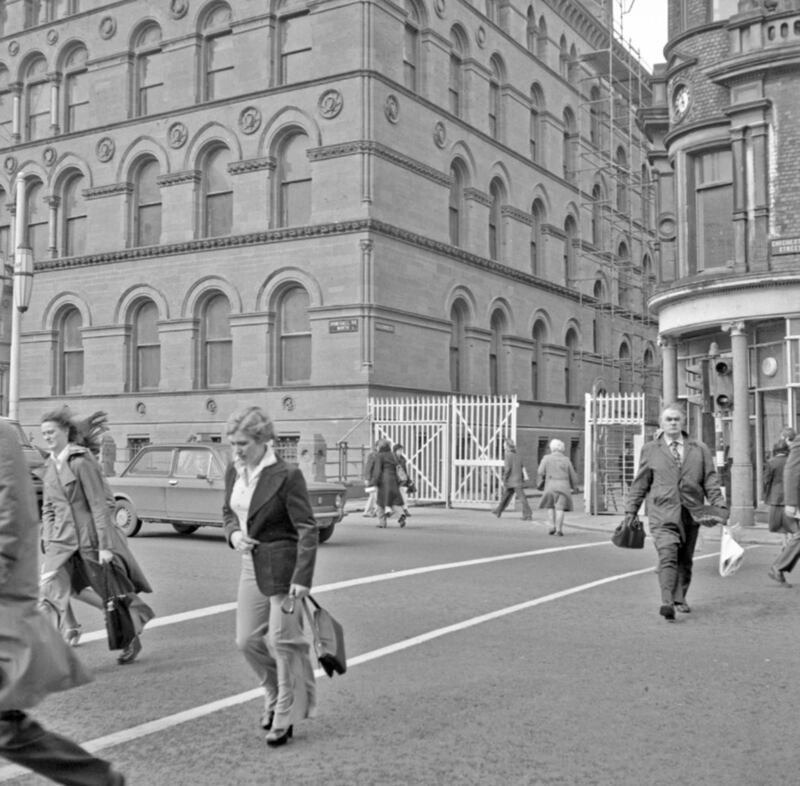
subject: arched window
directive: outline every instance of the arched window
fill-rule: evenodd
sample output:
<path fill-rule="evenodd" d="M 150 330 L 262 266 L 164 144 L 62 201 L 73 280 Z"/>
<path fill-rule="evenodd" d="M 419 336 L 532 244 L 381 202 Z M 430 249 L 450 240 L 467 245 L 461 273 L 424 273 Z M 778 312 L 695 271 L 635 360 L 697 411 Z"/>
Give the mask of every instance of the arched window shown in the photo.
<path fill-rule="evenodd" d="M 224 147 L 215 147 L 208 151 L 202 160 L 201 196 L 202 202 L 202 237 L 213 237 L 231 234 L 232 228 L 233 192 L 227 167 L 231 160 L 230 151 Z"/>
<path fill-rule="evenodd" d="M 81 392 L 84 381 L 84 355 L 82 339 L 82 330 L 83 324 L 81 315 L 77 308 L 69 307 L 62 312 L 56 324 L 57 341 L 56 378 L 57 382 L 56 387 L 58 395 L 66 395 Z"/>
<path fill-rule="evenodd" d="M 5 147 L 13 144 L 13 99 L 10 87 L 10 77 L 8 69 L 4 65 L 0 65 L 0 146 Z"/>
<path fill-rule="evenodd" d="M 158 329 L 158 308 L 151 300 L 144 300 L 136 308 L 133 315 L 133 326 L 131 338 L 131 370 L 132 390 L 137 391 L 157 390 L 160 383 L 160 343 Z"/>
<path fill-rule="evenodd" d="M 536 40 L 538 31 L 536 25 L 534 9 L 532 5 L 527 8 L 526 23 L 526 47 L 529 52 L 535 53 L 536 49 Z"/>
<path fill-rule="evenodd" d="M 201 349 L 200 366 L 200 384 L 201 388 L 223 387 L 230 384 L 232 372 L 232 343 L 230 327 L 230 305 L 226 296 L 217 294 L 209 297 L 202 306 L 200 321 L 200 345 Z"/>
<path fill-rule="evenodd" d="M 27 229 L 27 242 L 33 253 L 34 259 L 43 259 L 49 257 L 49 213 L 48 208 L 44 201 L 44 187 L 41 181 L 30 181 L 26 194 L 26 213 L 28 222 Z"/>
<path fill-rule="evenodd" d="M 623 308 L 629 308 L 629 289 L 631 260 L 628 247 L 625 242 L 621 242 L 618 247 L 617 252 L 618 282 L 618 305 Z"/>
<path fill-rule="evenodd" d="M 502 337 L 506 330 L 506 320 L 505 315 L 500 309 L 496 309 L 492 314 L 490 321 L 490 330 L 491 334 L 489 352 L 489 386 L 491 395 L 497 395 L 504 390 L 503 377 L 504 370 Z"/>
<path fill-rule="evenodd" d="M 454 160 L 450 168 L 451 182 L 449 197 L 449 222 L 450 244 L 456 246 L 461 246 L 463 233 L 464 211 L 464 189 L 466 181 L 466 175 L 465 168 L 462 162 L 458 160 Z"/>
<path fill-rule="evenodd" d="M 204 100 L 212 100 L 237 94 L 234 66 L 234 44 L 231 29 L 231 9 L 226 3 L 214 6 L 205 16 L 202 25 L 202 65 L 203 85 L 202 93 Z"/>
<path fill-rule="evenodd" d="M 68 178 L 64 185 L 62 199 L 62 214 L 63 218 L 62 229 L 62 253 L 66 256 L 79 256 L 84 254 L 86 250 L 87 219 L 85 202 L 82 192 L 84 188 L 84 178 L 82 174 L 76 173 Z"/>
<path fill-rule="evenodd" d="M 465 336 L 468 312 L 466 306 L 462 300 L 457 300 L 452 306 L 450 315 L 451 327 L 449 359 L 450 383 L 451 392 L 463 392 L 464 385 Z"/>
<path fill-rule="evenodd" d="M 32 61 L 26 69 L 24 83 L 24 111 L 27 142 L 45 138 L 50 135 L 50 90 L 47 75 L 47 64 L 44 57 L 40 56 Z"/>
<path fill-rule="evenodd" d="M 160 173 L 160 167 L 157 161 L 153 158 L 148 157 L 138 162 L 133 172 L 134 191 L 133 189 L 132 240 L 134 246 L 156 245 L 160 242 L 162 222 L 162 204 L 160 188 L 157 179 Z"/>
<path fill-rule="evenodd" d="M 488 227 L 489 233 L 489 255 L 491 259 L 499 260 L 503 244 L 501 208 L 503 203 L 504 193 L 502 184 L 496 177 L 491 183 L 489 188 L 491 203 L 489 214 L 489 223 Z"/>
<path fill-rule="evenodd" d="M 567 78 L 569 75 L 569 54 L 567 41 L 565 36 L 562 35 L 559 42 L 559 72 L 563 78 Z"/>
<path fill-rule="evenodd" d="M 543 273 L 543 255 L 542 226 L 544 222 L 544 206 L 541 200 L 537 199 L 532 203 L 531 210 L 530 260 L 532 274 L 540 277 Z"/>
<path fill-rule="evenodd" d="M 600 89 L 595 85 L 591 87 L 590 94 L 590 142 L 596 147 L 600 147 L 602 143 L 601 136 L 601 125 L 602 109 Z"/>
<path fill-rule="evenodd" d="M 466 53 L 466 48 L 461 31 L 457 28 L 453 28 L 451 32 L 451 46 L 449 64 L 449 81 L 448 85 L 449 105 L 450 112 L 457 117 L 461 117 L 463 109 L 462 102 L 462 77 L 463 59 Z"/>
<path fill-rule="evenodd" d="M 593 296 L 600 304 L 608 302 L 607 298 L 605 281 L 600 274 L 595 280 L 593 287 Z"/>
<path fill-rule="evenodd" d="M 541 60 L 546 62 L 548 45 L 548 34 L 546 21 L 544 16 L 540 16 L 538 24 L 537 49 L 537 57 Z"/>
<path fill-rule="evenodd" d="M 627 212 L 628 208 L 628 171 L 627 156 L 624 148 L 621 146 L 617 148 L 615 157 L 616 169 L 616 194 L 617 210 L 620 212 Z"/>
<path fill-rule="evenodd" d="M 630 347 L 626 340 L 620 344 L 618 353 L 619 365 L 619 389 L 621 393 L 633 392 L 633 365 Z"/>
<path fill-rule="evenodd" d="M 278 373 L 279 384 L 288 385 L 311 382 L 312 340 L 309 312 L 310 300 L 307 290 L 300 286 L 292 286 L 281 295 L 278 307 L 279 362 L 280 366 Z"/>
<path fill-rule="evenodd" d="M 579 77 L 578 68 L 578 58 L 577 49 L 573 43 L 570 47 L 567 64 L 567 76 L 571 81 L 575 81 Z"/>
<path fill-rule="evenodd" d="M 531 395 L 534 400 L 541 400 L 545 398 L 544 391 L 544 345 L 547 339 L 547 331 L 545 322 L 541 319 L 537 319 L 534 325 L 532 334 L 533 342 L 531 365 Z"/>
<path fill-rule="evenodd" d="M 571 215 L 566 218 L 564 225 L 564 239 L 563 264 L 564 282 L 566 286 L 570 286 L 573 282 L 575 277 L 575 243 L 577 236 L 577 224 L 575 218 Z"/>
<path fill-rule="evenodd" d="M 143 28 L 136 37 L 134 44 L 134 116 L 144 116 L 158 112 L 163 108 L 164 86 L 164 65 L 161 47 L 162 33 L 160 26 L 155 23 L 150 23 Z"/>
<path fill-rule="evenodd" d="M 645 254 L 642 260 L 642 276 L 643 298 L 643 310 L 646 311 L 649 298 L 653 295 L 655 287 L 655 278 L 652 259 L 649 254 Z"/>
<path fill-rule="evenodd" d="M 503 78 L 503 68 L 502 63 L 498 57 L 492 56 L 490 64 L 490 68 L 491 72 L 489 82 L 489 112 L 488 116 L 490 136 L 494 139 L 500 139 L 502 127 L 502 110 L 500 89 L 500 85 Z"/>
<path fill-rule="evenodd" d="M 307 10 L 300 13 L 288 13 L 280 18 L 279 25 L 280 84 L 289 84 L 308 79 L 312 72 L 312 41 L 310 17 Z"/>
<path fill-rule="evenodd" d="M 48 4 L 48 20 L 51 21 L 64 18 L 72 14 L 78 13 L 80 9 L 80 0 L 47 0 Z"/>
<path fill-rule="evenodd" d="M 578 371 L 577 366 L 577 361 L 579 342 L 578 333 L 571 327 L 567 333 L 565 341 L 566 348 L 564 372 L 565 398 L 566 403 L 574 403 L 578 393 L 577 376 Z"/>
<path fill-rule="evenodd" d="M 591 238 L 593 246 L 597 249 L 602 248 L 602 190 L 600 184 L 595 184 L 592 191 L 591 214 Z"/>
<path fill-rule="evenodd" d="M 575 117 L 571 109 L 567 107 L 563 113 L 563 142 L 562 146 L 563 174 L 565 179 L 571 181 L 575 179 L 576 163 L 576 151 L 577 139 Z"/>
<path fill-rule="evenodd" d="M 415 3 L 410 0 L 405 0 L 406 19 L 404 29 L 403 56 L 404 83 L 406 88 L 416 92 L 418 89 L 417 70 L 418 72 L 420 16 Z"/>
<path fill-rule="evenodd" d="M 11 241 L 11 218 L 8 210 L 9 202 L 8 195 L 5 190 L 0 189 L 0 254 L 3 258 L 0 263 L 10 264 L 12 260 L 12 253 L 10 245 Z M 0 291 L 0 298 L 2 293 Z"/>
<path fill-rule="evenodd" d="M 280 187 L 279 200 L 279 226 L 296 226 L 308 224 L 311 216 L 311 189 L 312 185 L 310 163 L 308 159 L 309 137 L 304 133 L 298 131 L 285 138 L 279 147 L 277 181 Z"/>
<path fill-rule="evenodd" d="M 88 52 L 83 45 L 72 49 L 64 64 L 64 132 L 73 132 L 86 129 L 90 124 L 89 85 L 87 67 Z"/>
<path fill-rule="evenodd" d="M 543 97 L 541 87 L 537 84 L 532 84 L 530 92 L 530 98 L 531 102 L 529 131 L 531 160 L 537 162 L 539 158 L 539 152 L 541 133 L 541 114 L 543 107 Z"/>

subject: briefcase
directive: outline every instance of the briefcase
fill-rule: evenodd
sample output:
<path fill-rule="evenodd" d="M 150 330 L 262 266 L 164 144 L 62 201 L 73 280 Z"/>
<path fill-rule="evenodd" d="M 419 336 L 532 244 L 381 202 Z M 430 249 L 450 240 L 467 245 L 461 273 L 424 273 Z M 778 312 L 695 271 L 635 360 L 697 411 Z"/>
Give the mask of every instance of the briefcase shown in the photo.
<path fill-rule="evenodd" d="M 611 540 L 614 545 L 623 548 L 639 549 L 644 547 L 645 533 L 644 528 L 638 516 L 628 517 L 626 516 L 613 533 Z"/>
<path fill-rule="evenodd" d="M 328 676 L 332 677 L 334 673 L 343 674 L 347 671 L 343 628 L 339 622 L 326 610 L 317 603 L 312 596 L 308 594 L 307 599 L 312 605 L 313 609 L 306 603 L 304 607 L 312 632 L 315 651 L 320 664 Z"/>

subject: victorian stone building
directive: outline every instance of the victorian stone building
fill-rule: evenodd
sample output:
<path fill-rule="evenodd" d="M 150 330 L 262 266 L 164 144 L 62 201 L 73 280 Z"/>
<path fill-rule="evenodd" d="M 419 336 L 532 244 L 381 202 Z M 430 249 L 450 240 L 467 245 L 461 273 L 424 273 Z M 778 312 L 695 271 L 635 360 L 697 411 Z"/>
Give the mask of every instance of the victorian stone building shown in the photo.
<path fill-rule="evenodd" d="M 647 75 L 630 51 L 613 38 L 609 2 L 566 0 L 380 0 L 309 3 L 301 0 L 6 0 L 0 4 L 0 241 L 8 272 L 18 247 L 32 249 L 35 270 L 31 304 L 20 321 L 19 416 L 29 431 L 54 403 L 69 402 L 77 411 L 107 410 L 120 461 L 142 442 L 220 435 L 228 412 L 247 402 L 265 406 L 276 419 L 286 447 L 313 454 L 319 474 L 336 475 L 334 448 L 344 438 L 357 445 L 370 441 L 364 422 L 368 397 L 433 394 L 517 394 L 520 404 L 518 423 L 530 453 L 553 436 L 563 437 L 579 461 L 584 391 L 660 391 L 655 323 L 645 313 L 655 280 L 654 205 L 645 138 L 634 118 L 651 101 Z M 0 361 L 7 409 L 11 276 L 6 279 Z M 752 247 L 766 248 L 767 203 L 758 202 L 737 226 L 753 221 L 764 233 L 745 237 Z"/>
<path fill-rule="evenodd" d="M 784 425 L 797 426 L 800 403 L 800 103 L 796 97 L 800 79 L 800 2 L 789 0 L 670 0 L 667 63 L 657 70 L 654 106 L 645 112 L 647 129 L 662 150 L 653 156 L 659 184 L 659 286 L 649 305 L 658 318 L 662 348 L 665 399 L 687 398 L 692 431 L 715 443 L 720 465 L 729 465 L 734 519 L 752 523 L 764 459 Z"/>

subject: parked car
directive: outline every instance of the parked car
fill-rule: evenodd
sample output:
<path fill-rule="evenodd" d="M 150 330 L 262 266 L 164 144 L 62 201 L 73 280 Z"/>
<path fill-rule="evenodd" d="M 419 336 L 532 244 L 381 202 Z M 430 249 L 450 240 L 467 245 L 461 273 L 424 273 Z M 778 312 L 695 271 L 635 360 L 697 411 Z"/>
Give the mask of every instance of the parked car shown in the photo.
<path fill-rule="evenodd" d="M 224 497 L 224 472 L 233 455 L 229 445 L 211 442 L 191 442 L 187 443 L 157 444 L 144 446 L 118 476 L 107 479 L 114 495 L 116 524 L 130 537 L 135 536 L 145 521 L 169 522 L 179 534 L 191 534 L 201 526 L 222 527 L 222 508 Z M 319 542 L 327 542 L 344 513 L 345 487 L 338 483 L 308 482 L 308 491 L 319 532 Z"/>
<path fill-rule="evenodd" d="M 41 515 L 43 491 L 43 477 L 45 461 L 43 454 L 39 449 L 31 445 L 20 424 L 15 420 L 5 417 L 0 417 L 0 420 L 10 425 L 18 437 L 19 442 L 32 478 L 37 500 L 38 508 Z"/>

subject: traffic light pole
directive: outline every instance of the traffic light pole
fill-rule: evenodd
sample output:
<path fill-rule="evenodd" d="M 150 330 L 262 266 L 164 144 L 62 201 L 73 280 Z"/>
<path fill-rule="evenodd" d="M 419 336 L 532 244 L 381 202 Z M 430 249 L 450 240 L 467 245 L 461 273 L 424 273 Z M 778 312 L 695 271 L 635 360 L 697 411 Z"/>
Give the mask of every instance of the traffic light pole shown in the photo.
<path fill-rule="evenodd" d="M 749 408 L 748 403 L 748 357 L 747 338 L 744 321 L 730 324 L 731 344 L 733 367 L 733 397 L 731 446 L 733 462 L 731 469 L 731 499 L 729 503 L 732 523 L 739 523 L 744 526 L 753 526 L 755 518 L 754 514 L 755 504 L 753 482 L 753 467 L 754 459 L 751 446 Z"/>

